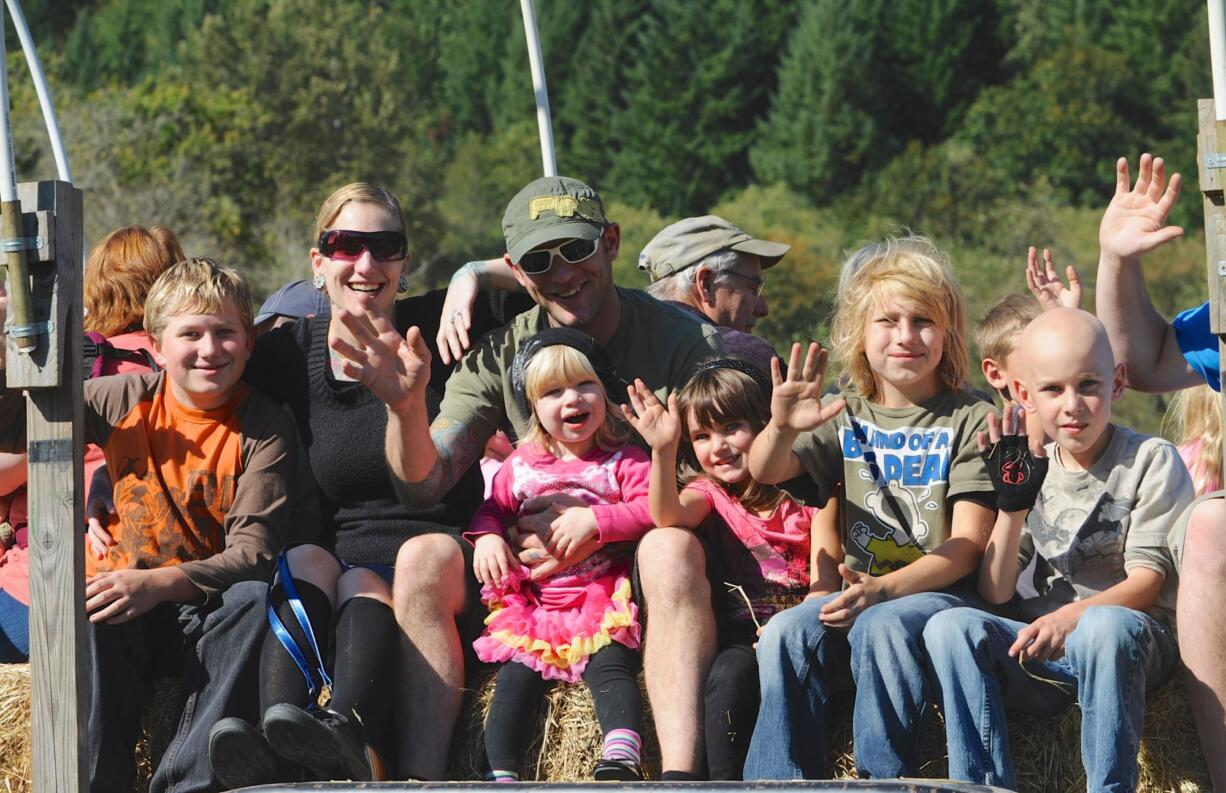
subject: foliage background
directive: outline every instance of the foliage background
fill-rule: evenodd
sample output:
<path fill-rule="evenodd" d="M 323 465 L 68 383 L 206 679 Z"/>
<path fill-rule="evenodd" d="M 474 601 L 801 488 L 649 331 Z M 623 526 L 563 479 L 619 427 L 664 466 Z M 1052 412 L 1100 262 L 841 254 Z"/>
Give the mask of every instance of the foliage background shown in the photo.
<path fill-rule="evenodd" d="M 1210 94 L 1205 10 L 1199 0 L 723 0 L 537 0 L 561 169 L 599 188 L 625 235 L 616 278 L 628 286 L 646 283 L 634 266 L 640 249 L 666 222 L 713 210 L 759 235 L 794 245 L 767 281 L 771 313 L 758 329 L 781 350 L 791 339 L 825 336 L 839 264 L 846 251 L 907 227 L 929 235 L 951 255 L 975 318 L 1007 291 L 1021 290 L 1026 245 L 1049 246 L 1093 284 L 1098 218 L 1112 191 L 1114 158 L 1157 151 L 1183 174 L 1195 174 L 1196 98 Z M 502 251 L 499 222 L 505 201 L 541 168 L 519 4 L 506 0 L 29 0 L 24 6 L 50 77 L 75 177 L 87 193 L 86 235 L 91 242 L 119 224 L 162 223 L 178 230 L 189 253 L 214 255 L 243 268 L 261 294 L 306 273 L 314 210 L 333 188 L 359 178 L 388 184 L 402 198 L 423 286 L 443 284 L 458 264 Z M 1154 304 L 1169 315 L 1204 298 L 1205 284 L 1201 211 L 1192 177 L 1174 218 L 1189 234 L 1146 261 Z M 8 45 L 19 177 L 25 181 L 55 176 L 35 98 L 11 30 Z M 1131 393 L 1117 409 L 1121 422 L 1158 432 L 1164 402 Z"/>

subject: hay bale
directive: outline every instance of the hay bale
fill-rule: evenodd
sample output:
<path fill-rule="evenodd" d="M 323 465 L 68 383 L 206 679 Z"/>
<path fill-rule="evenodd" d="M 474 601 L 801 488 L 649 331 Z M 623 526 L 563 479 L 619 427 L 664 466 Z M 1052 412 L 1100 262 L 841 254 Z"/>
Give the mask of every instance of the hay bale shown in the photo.
<path fill-rule="evenodd" d="M 31 789 L 30 669 L 28 664 L 0 664 L 0 779 L 6 793 L 24 793 Z M 152 773 L 174 733 L 181 713 L 181 699 L 179 681 L 174 678 L 160 678 L 153 683 L 142 720 L 142 733 L 136 749 L 137 779 L 135 791 L 145 793 Z"/>
<path fill-rule="evenodd" d="M 1183 685 L 1177 679 L 1149 695 L 1140 756 L 1140 793 L 1197 793 L 1211 789 Z M 600 752 L 601 734 L 586 685 L 555 686 L 537 723 L 524 726 L 535 736 L 527 755 L 524 780 L 568 782 L 587 780 Z M 1085 790 L 1085 777 L 1080 755 L 1080 710 L 1072 707 L 1059 717 L 1049 719 L 1010 713 L 1010 740 L 1017 771 L 1019 789 L 1039 793 L 1078 793 Z M 450 779 L 482 779 L 486 771 L 482 727 L 493 691 L 493 675 L 486 670 L 466 696 L 451 755 Z M 839 712 L 830 728 L 829 755 L 834 778 L 855 779 L 855 764 L 852 749 L 849 701 L 835 704 Z M 922 777 L 943 779 L 948 773 L 944 726 L 938 712 L 928 722 L 923 742 Z M 644 693 L 645 712 L 644 765 L 650 778 L 658 778 L 660 770 L 658 745 Z"/>
<path fill-rule="evenodd" d="M 1140 755 L 1139 793 L 1196 793 L 1212 790 L 1192 719 L 1185 689 L 1178 679 L 1148 695 Z M 1019 713 L 1009 713 L 1010 742 L 1020 790 L 1042 793 L 1079 793 L 1086 789 L 1085 773 L 1081 762 L 1080 743 L 1081 714 L 1079 708 L 1071 708 L 1056 718 L 1041 718 Z M 939 713 L 928 719 L 922 753 L 921 776 L 943 779 L 948 772 L 944 725 Z M 834 776 L 841 779 L 855 778 L 850 720 L 844 716 L 833 725 L 830 747 Z"/>
<path fill-rule="evenodd" d="M 534 736 L 527 751 L 523 777 L 524 781 L 572 782 L 590 779 L 592 769 L 600 756 L 602 738 L 590 692 L 584 684 L 557 684 L 548 695 L 537 723 L 525 726 Z M 486 667 L 476 678 L 472 688 L 466 690 L 464 703 L 453 742 L 449 766 L 449 778 L 453 780 L 482 780 L 488 770 L 484 747 L 484 723 L 494 691 L 494 673 Z M 660 771 L 658 744 L 643 682 L 640 676 L 645 725 L 643 768 L 650 778 L 658 778 Z"/>

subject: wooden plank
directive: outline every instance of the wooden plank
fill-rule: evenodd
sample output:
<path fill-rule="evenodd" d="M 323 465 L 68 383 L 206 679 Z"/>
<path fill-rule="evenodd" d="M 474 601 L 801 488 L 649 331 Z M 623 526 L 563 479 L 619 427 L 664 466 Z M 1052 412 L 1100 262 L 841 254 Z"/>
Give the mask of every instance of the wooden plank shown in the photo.
<path fill-rule="evenodd" d="M 88 700 L 84 603 L 84 556 L 82 352 L 82 192 L 65 182 L 42 182 L 18 186 L 24 213 L 39 209 L 55 213 L 55 248 L 60 254 L 54 263 L 53 301 L 55 325 L 45 347 L 63 353 L 46 359 L 59 361 L 58 387 L 30 389 L 27 412 L 29 449 L 30 619 L 33 789 L 38 793 L 88 790 L 86 745 Z"/>

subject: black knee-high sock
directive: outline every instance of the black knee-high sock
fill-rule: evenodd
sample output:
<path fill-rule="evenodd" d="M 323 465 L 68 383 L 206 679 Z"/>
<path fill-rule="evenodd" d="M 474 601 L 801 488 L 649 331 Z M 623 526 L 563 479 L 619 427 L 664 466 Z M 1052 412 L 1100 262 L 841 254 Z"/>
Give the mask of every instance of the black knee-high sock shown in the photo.
<path fill-rule="evenodd" d="M 334 692 L 330 709 L 346 715 L 355 710 L 364 724 L 368 738 L 376 738 L 383 730 L 391 701 L 389 679 L 395 654 L 398 647 L 398 626 L 392 609 L 381 601 L 367 597 L 353 597 L 341 605 L 336 620 Z"/>
<path fill-rule="evenodd" d="M 491 771 L 512 772 L 518 776 L 522 772 L 521 761 L 533 732 L 536 716 L 551 685 L 550 681 L 544 680 L 538 672 L 516 662 L 507 662 L 498 672 L 495 691 L 486 720 L 485 729 L 485 748 Z"/>
<path fill-rule="evenodd" d="M 270 628 L 263 643 L 260 662 L 260 713 L 272 705 L 284 702 L 305 706 L 309 698 L 306 679 L 293 659 Z M 294 583 L 321 652 L 326 659 L 332 631 L 332 605 L 324 591 L 309 583 L 294 578 Z M 290 635 L 297 643 L 304 657 L 313 665 L 315 661 L 314 655 L 282 588 L 276 587 L 272 596 L 273 607 Z"/>

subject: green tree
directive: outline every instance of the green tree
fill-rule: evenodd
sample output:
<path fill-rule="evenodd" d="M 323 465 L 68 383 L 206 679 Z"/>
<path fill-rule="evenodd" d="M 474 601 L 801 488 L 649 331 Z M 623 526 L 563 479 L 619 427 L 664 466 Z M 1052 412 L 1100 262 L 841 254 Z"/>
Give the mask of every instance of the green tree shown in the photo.
<path fill-rule="evenodd" d="M 612 120 L 627 111 L 623 89 L 628 73 L 638 54 L 633 44 L 637 26 L 646 10 L 648 0 L 591 0 L 585 7 L 587 11 L 586 23 L 562 72 L 550 70 L 551 97 L 558 98 L 558 110 L 553 114 L 560 171 L 580 177 L 602 190 L 619 144 L 618 135 L 612 130 Z"/>
<path fill-rule="evenodd" d="M 762 46 L 755 27 L 759 12 L 770 4 L 720 0 L 697 5 L 680 0 L 656 0 L 642 20 L 635 39 L 636 58 L 626 75 L 626 111 L 611 120 L 618 147 L 607 179 L 619 198 L 635 203 L 646 203 L 665 213 L 694 214 L 707 208 L 731 189 L 747 183 L 749 176 L 748 150 L 758 112 L 768 99 L 774 65 L 770 49 Z"/>
<path fill-rule="evenodd" d="M 954 129 L 981 86 L 999 79 L 1000 23 L 991 5 L 970 0 L 871 0 L 850 4 L 829 0 L 819 0 L 804 6 L 787 45 L 779 71 L 779 86 L 750 157 L 759 182 L 781 182 L 821 204 L 854 187 L 863 174 L 884 165 L 910 142 L 936 143 Z"/>

